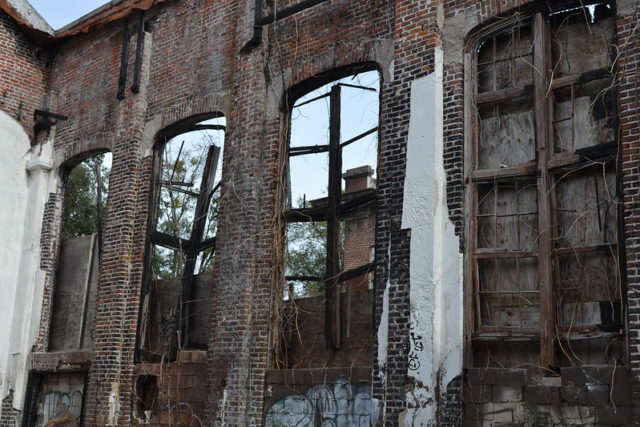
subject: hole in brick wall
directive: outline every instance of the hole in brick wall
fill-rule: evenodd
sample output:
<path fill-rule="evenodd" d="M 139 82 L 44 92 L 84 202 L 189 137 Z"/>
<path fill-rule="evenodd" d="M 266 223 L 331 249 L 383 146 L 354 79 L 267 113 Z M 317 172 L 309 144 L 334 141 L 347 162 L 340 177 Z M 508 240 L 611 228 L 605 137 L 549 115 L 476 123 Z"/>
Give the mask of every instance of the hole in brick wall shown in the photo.
<path fill-rule="evenodd" d="M 136 402 L 135 407 L 136 413 L 136 417 L 146 421 L 150 421 L 154 415 L 158 414 L 158 400 L 159 394 L 158 377 L 154 375 L 139 375 L 136 381 Z"/>

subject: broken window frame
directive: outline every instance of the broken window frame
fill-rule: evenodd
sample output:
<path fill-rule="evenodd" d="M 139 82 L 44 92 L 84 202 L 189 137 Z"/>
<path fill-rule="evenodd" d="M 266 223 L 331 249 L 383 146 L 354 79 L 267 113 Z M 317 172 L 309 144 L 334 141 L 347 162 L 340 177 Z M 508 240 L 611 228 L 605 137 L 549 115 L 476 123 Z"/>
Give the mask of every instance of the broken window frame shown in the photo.
<path fill-rule="evenodd" d="M 365 90 L 376 91 L 378 89 L 338 82 L 339 78 L 330 80 L 326 84 L 334 83 L 329 92 L 297 104 L 293 101 L 289 114 L 289 127 L 294 108 L 325 98 L 329 98 L 329 142 L 325 145 L 287 147 L 287 172 L 292 157 L 328 152 L 329 160 L 328 170 L 327 202 L 326 206 L 293 209 L 290 199 L 283 216 L 285 224 L 297 222 L 309 222 L 326 221 L 326 258 L 324 276 L 320 277 L 300 276 L 285 276 L 286 281 L 311 282 L 323 282 L 325 289 L 325 336 L 329 347 L 333 350 L 338 350 L 342 347 L 341 284 L 349 280 L 373 272 L 374 263 L 372 262 L 344 271 L 340 264 L 340 222 L 353 212 L 377 205 L 377 190 L 371 189 L 359 197 L 346 201 L 342 201 L 342 149 L 347 146 L 379 130 L 379 124 L 372 128 L 346 141 L 341 142 L 341 87 L 350 87 Z M 288 187 L 287 192 L 290 198 L 291 192 L 290 175 L 287 180 Z M 366 68 L 348 74 L 355 75 L 372 69 Z M 303 94 L 294 99 L 299 99 Z"/>
<path fill-rule="evenodd" d="M 569 339 L 569 331 L 560 331 L 556 302 L 560 289 L 557 257 L 568 250 L 557 245 L 555 232 L 558 226 L 555 203 L 556 181 L 560 175 L 581 170 L 594 163 L 594 159 L 610 166 L 616 173 L 616 194 L 618 201 L 622 193 L 618 146 L 617 122 L 613 125 L 614 141 L 594 145 L 568 153 L 553 152 L 557 145 L 554 139 L 554 89 L 610 77 L 612 83 L 611 88 L 615 96 L 614 70 L 600 69 L 554 78 L 552 72 L 540 73 L 535 70 L 553 70 L 551 41 L 553 30 L 549 17 L 572 9 L 549 12 L 548 8 L 544 8 L 528 16 L 519 15 L 493 23 L 470 39 L 464 52 L 465 70 L 465 181 L 466 185 L 465 200 L 466 211 L 465 232 L 468 241 L 465 259 L 465 366 L 474 367 L 474 342 L 487 342 L 507 340 L 540 342 L 539 365 L 545 369 L 556 369 L 559 360 L 556 347 L 559 333 Z M 503 326 L 494 328 L 483 327 L 480 320 L 481 310 L 479 303 L 480 285 L 478 259 L 514 259 L 532 257 L 537 260 L 540 324 L 536 331 Z M 537 249 L 515 251 L 479 247 L 478 225 L 479 187 L 484 184 L 512 183 L 526 178 L 535 183 L 537 214 Z M 533 115 L 535 158 L 531 162 L 493 169 L 482 169 L 478 166 L 480 147 L 478 105 L 513 99 L 527 95 L 533 96 Z M 494 82 L 493 90 L 478 94 L 479 76 L 478 59 L 481 43 L 499 34 L 511 31 L 521 25 L 530 25 L 532 30 L 533 84 L 497 89 Z M 621 230 L 622 204 L 618 203 L 617 210 L 616 238 L 603 247 L 586 247 L 568 248 L 573 251 L 610 251 L 617 260 L 624 260 L 623 234 Z M 622 311 L 626 303 L 625 292 L 626 282 L 623 262 L 617 262 L 617 275 Z M 626 334 L 623 319 L 620 331 L 602 335 L 622 337 Z M 596 2 L 582 3 L 573 6 L 585 11 Z M 611 2 L 597 1 L 615 11 L 615 7 Z"/>
<path fill-rule="evenodd" d="M 185 133 L 197 131 L 221 131 L 226 133 L 226 125 L 201 123 L 207 120 L 222 117 L 221 113 L 206 117 L 199 116 L 173 126 L 161 133 L 154 151 L 152 194 L 147 236 L 148 240 L 145 258 L 145 267 L 141 303 L 149 296 L 149 284 L 153 280 L 151 268 L 153 248 L 159 246 L 182 253 L 185 260 L 181 276 L 181 290 L 178 305 L 180 315 L 178 327 L 180 339 L 178 348 L 189 348 L 189 325 L 193 302 L 191 296 L 195 281 L 198 257 L 204 250 L 210 250 L 215 253 L 216 237 L 203 239 L 206 227 L 212 196 L 221 189 L 222 179 L 215 185 L 215 177 L 222 148 L 212 143 L 208 148 L 201 178 L 201 187 L 198 193 L 181 188 L 189 183 L 167 182 L 162 179 L 164 150 L 169 141 Z M 189 194 L 197 198 L 190 235 L 188 239 L 158 231 L 158 215 L 162 188 L 167 188 L 171 191 Z M 158 355 L 144 348 L 142 337 L 147 332 L 141 330 L 144 326 L 139 321 L 138 344 L 138 354 L 158 359 Z M 175 161 L 173 171 L 180 158 L 184 142 Z"/>

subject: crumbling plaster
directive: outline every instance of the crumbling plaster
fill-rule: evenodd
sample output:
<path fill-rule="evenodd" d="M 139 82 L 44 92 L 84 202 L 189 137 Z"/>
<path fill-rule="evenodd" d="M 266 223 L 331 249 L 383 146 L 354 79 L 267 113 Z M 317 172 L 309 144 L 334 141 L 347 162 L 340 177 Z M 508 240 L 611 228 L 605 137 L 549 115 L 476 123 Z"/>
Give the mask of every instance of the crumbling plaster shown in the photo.
<path fill-rule="evenodd" d="M 40 267 L 40 237 L 45 204 L 49 193 L 55 191 L 56 177 L 52 172 L 53 164 L 52 138 L 40 145 L 31 148 L 29 139 L 23 128 L 5 113 L 0 111 L 0 140 L 12 142 L 5 145 L 5 150 L 0 158 L 0 198 L 3 202 L 0 208 L 0 230 L 4 243 L 0 249 L 0 284 L 3 296 L 0 300 L 0 319 L 5 326 L 0 331 L 0 370 L 5 376 L 1 379 L 0 398 L 6 397 L 14 389 L 14 408 L 22 409 L 28 373 L 28 356 L 34 343 L 39 325 L 45 278 L 45 273 Z"/>
<path fill-rule="evenodd" d="M 411 230 L 410 291 L 411 322 L 408 376 L 414 381 L 406 396 L 407 411 L 403 414 L 405 426 L 427 426 L 436 424 L 438 410 L 448 383 L 462 372 L 463 333 L 462 292 L 462 256 L 459 252 L 459 239 L 455 234 L 453 223 L 449 220 L 446 199 L 446 178 L 443 166 L 443 93 L 442 85 L 443 57 L 441 49 L 436 49 L 434 72 L 425 77 L 413 81 L 411 87 L 411 113 L 408 138 L 406 175 L 404 189 L 402 228 Z"/>

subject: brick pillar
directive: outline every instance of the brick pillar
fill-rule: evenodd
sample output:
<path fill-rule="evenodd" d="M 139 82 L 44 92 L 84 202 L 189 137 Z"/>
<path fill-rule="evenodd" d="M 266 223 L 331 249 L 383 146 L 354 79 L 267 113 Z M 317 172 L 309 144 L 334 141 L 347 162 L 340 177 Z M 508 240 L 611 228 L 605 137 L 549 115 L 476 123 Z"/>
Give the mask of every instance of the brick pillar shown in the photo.
<path fill-rule="evenodd" d="M 640 67 L 640 43 L 638 21 L 640 17 L 640 3 L 631 1 L 622 1 L 617 4 L 618 9 L 617 28 L 617 39 L 619 56 L 618 69 L 619 76 L 620 140 L 622 155 L 621 166 L 622 170 L 626 267 L 628 286 L 628 324 L 629 360 L 632 373 L 632 400 L 634 424 L 640 423 L 640 231 L 640 197 L 637 189 L 639 180 L 638 167 L 640 144 L 640 96 L 638 86 L 638 67 Z"/>
<path fill-rule="evenodd" d="M 145 114 L 147 110 L 147 91 L 151 43 L 151 37 L 147 35 L 144 53 L 141 90 L 137 95 L 126 89 L 124 101 L 117 101 L 115 90 L 113 94 L 115 121 L 112 151 L 112 167 L 109 179 L 109 196 L 106 209 L 106 222 L 103 233 L 103 248 L 94 322 L 92 335 L 93 351 L 87 393 L 85 399 L 85 425 L 130 425 L 133 396 L 135 392 L 134 375 L 134 357 L 140 302 L 140 292 L 144 259 L 144 243 L 146 239 L 146 224 L 151 186 L 149 158 L 143 159 L 143 147 L 149 145 L 145 135 Z M 129 68 L 133 68 L 134 55 L 129 55 Z M 130 51 L 135 52 L 135 36 L 131 41 Z"/>

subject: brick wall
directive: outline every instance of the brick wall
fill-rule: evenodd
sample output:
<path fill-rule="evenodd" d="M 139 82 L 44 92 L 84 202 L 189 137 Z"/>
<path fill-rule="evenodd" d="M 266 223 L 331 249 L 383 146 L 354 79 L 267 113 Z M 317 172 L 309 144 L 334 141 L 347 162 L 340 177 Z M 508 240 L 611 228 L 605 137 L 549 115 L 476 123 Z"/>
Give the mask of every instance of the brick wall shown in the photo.
<path fill-rule="evenodd" d="M 307 90 L 361 69 L 379 69 L 382 78 L 374 291 L 374 331 L 380 326 L 384 310 L 388 315 L 387 360 L 377 361 L 378 347 L 374 341 L 373 397 L 384 402 L 384 425 L 396 425 L 406 403 L 409 338 L 409 231 L 401 229 L 411 82 L 434 71 L 434 48 L 444 47 L 444 155 L 449 213 L 461 237 L 464 224 L 462 161 L 463 151 L 463 62 L 450 48 L 439 24 L 464 15 L 470 24 L 459 33 L 461 39 L 476 26 L 527 3 L 519 0 L 448 0 L 428 2 L 413 0 L 332 0 L 266 27 L 262 44 L 246 55 L 238 51 L 253 36 L 253 1 L 188 0 L 156 6 L 149 14 L 140 94 L 126 90 L 125 100 L 116 99 L 124 21 L 120 20 L 59 42 L 56 46 L 38 47 L 25 38 L 5 14 L 0 15 L 0 42 L 9 47 L 0 52 L 0 107 L 30 130 L 34 108 L 49 107 L 70 118 L 56 127 L 57 169 L 93 151 L 109 149 L 113 155 L 103 252 L 85 412 L 86 424 L 131 423 L 135 384 L 135 347 L 144 260 L 154 138 L 159 130 L 195 115 L 218 112 L 227 116 L 222 193 L 211 314 L 211 332 L 207 360 L 209 393 L 203 422 L 208 425 L 262 424 L 266 371 L 272 366 L 280 304 L 282 268 L 282 163 L 285 159 L 288 115 L 284 96 L 291 93 L 291 99 Z M 629 296 L 630 364 L 635 373 L 640 372 L 640 281 L 637 234 L 640 215 L 637 207 L 638 155 L 638 67 L 640 48 L 637 33 L 638 7 L 633 1 L 620 1 L 618 27 L 622 159 L 625 187 L 625 224 Z M 57 253 L 62 190 L 51 194 L 43 224 L 41 265 L 47 276 L 37 351 L 46 351 L 50 315 L 49 311 Z M 460 415 L 460 385 L 448 385 L 443 412 L 449 425 Z M 131 84 L 136 46 L 136 19 L 131 18 L 128 88 Z M 640 408 L 640 385 L 633 383 L 634 405 Z"/>
<path fill-rule="evenodd" d="M 638 168 L 640 135 L 640 100 L 638 91 L 640 59 L 640 42 L 639 29 L 640 5 L 636 2 L 625 2 L 625 7 L 617 9 L 619 14 L 617 21 L 618 48 L 620 53 L 618 68 L 620 86 L 619 91 L 620 134 L 619 139 L 622 149 L 621 156 L 622 178 L 624 199 L 624 228 L 628 298 L 628 320 L 627 318 L 630 369 L 633 375 L 632 391 L 633 415 L 635 424 L 640 422 L 640 338 L 638 330 L 640 326 L 640 255 L 639 248 L 640 212 L 638 208 L 638 200 L 637 189 L 640 172 Z"/>
<path fill-rule="evenodd" d="M 0 109 L 21 123 L 28 135 L 33 136 L 33 110 L 46 108 L 46 96 L 49 73 L 47 69 L 47 63 L 49 59 L 49 53 L 31 41 L 18 27 L 15 23 L 4 11 L 0 11 L 0 61 Z"/>
<path fill-rule="evenodd" d="M 13 399 L 14 395 L 12 390 L 7 397 L 2 400 L 2 414 L 0 418 L 0 426 L 12 427 L 18 424 L 20 417 L 21 413 L 13 408 Z"/>

